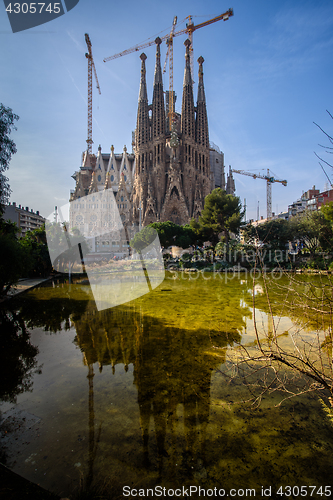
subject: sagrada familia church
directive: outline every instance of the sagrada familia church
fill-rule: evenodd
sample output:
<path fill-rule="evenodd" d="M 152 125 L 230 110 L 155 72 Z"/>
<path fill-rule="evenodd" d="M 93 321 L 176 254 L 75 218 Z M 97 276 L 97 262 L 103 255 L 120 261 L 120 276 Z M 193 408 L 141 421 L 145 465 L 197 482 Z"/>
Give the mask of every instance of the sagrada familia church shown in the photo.
<path fill-rule="evenodd" d="M 133 143 L 133 152 L 129 153 L 125 145 L 122 154 L 116 154 L 112 145 L 110 153 L 104 154 L 99 146 L 97 155 L 83 153 L 80 170 L 73 175 L 76 185 L 70 196 L 70 227 L 79 227 L 80 220 L 94 217 L 87 213 L 88 204 L 76 203 L 83 197 L 109 189 L 113 191 L 122 222 L 126 227 L 143 226 L 153 222 L 171 221 L 181 225 L 187 224 L 193 218 L 198 219 L 204 206 L 204 198 L 216 187 L 220 187 L 233 195 L 235 190 L 233 177 L 230 169 L 225 183 L 224 164 L 224 157 L 218 147 L 209 143 L 209 133 L 203 75 L 203 57 L 199 57 L 198 86 L 196 107 L 194 101 L 190 59 L 190 41 L 186 39 L 185 67 L 183 85 L 181 115 L 175 111 L 176 93 L 171 96 L 163 88 L 160 54 L 161 39 L 156 38 L 156 59 L 152 101 L 149 105 L 147 93 L 145 54 L 141 54 L 141 74 L 136 127 Z M 103 246 L 111 246 L 111 242 L 105 241 Z"/>

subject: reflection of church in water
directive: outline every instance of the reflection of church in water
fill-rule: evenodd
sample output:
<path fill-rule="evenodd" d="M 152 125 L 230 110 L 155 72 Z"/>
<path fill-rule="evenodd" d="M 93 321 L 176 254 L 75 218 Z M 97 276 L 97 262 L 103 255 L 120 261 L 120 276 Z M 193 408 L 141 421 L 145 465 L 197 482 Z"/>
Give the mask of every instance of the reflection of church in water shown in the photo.
<path fill-rule="evenodd" d="M 93 403 L 93 389 L 94 365 L 98 363 L 100 372 L 106 367 L 112 367 L 113 374 L 118 370 L 128 371 L 129 365 L 133 365 L 133 382 L 137 390 L 137 399 L 144 457 L 144 463 L 148 466 L 151 460 L 156 460 L 161 471 L 164 460 L 172 459 L 171 454 L 176 459 L 179 452 L 186 453 L 190 460 L 194 457 L 205 460 L 206 430 L 209 421 L 211 376 L 214 369 L 224 362 L 225 351 L 217 358 L 207 353 L 212 346 L 226 347 L 232 340 L 230 334 L 207 335 L 206 330 L 195 336 L 192 332 L 172 327 L 166 327 L 148 316 L 143 315 L 141 310 L 114 308 L 97 313 L 92 304 L 81 318 L 75 322 L 77 336 L 76 341 L 83 353 L 84 363 L 88 368 L 90 414 L 94 416 Z M 183 417 L 183 431 L 179 427 L 179 404 Z M 180 451 L 181 444 L 179 432 L 185 439 L 185 449 Z M 91 419 L 90 431 L 94 436 L 94 425 Z M 150 434 L 153 425 L 155 438 Z M 234 340 L 239 340 L 239 335 L 235 334 Z"/>
<path fill-rule="evenodd" d="M 109 189 L 113 191 L 122 222 L 127 228 L 139 224 L 140 218 L 143 226 L 156 221 L 170 221 L 182 225 L 188 223 L 191 218 L 198 219 L 204 204 L 205 197 L 216 187 L 220 187 L 230 193 L 234 194 L 234 182 L 230 171 L 226 182 L 224 170 L 224 156 L 218 147 L 209 142 L 208 122 L 203 77 L 203 57 L 198 58 L 199 65 L 197 99 L 195 107 L 193 92 L 193 83 L 191 74 L 189 40 L 185 42 L 186 48 L 181 113 L 176 112 L 175 107 L 176 96 L 163 91 L 160 51 L 161 40 L 156 38 L 156 59 L 152 103 L 148 102 L 145 65 L 146 55 L 141 53 L 141 76 L 136 127 L 133 144 L 133 153 L 129 153 L 125 146 L 122 154 L 115 154 L 113 146 L 110 153 L 104 154 L 99 146 L 97 156 L 88 154 L 87 150 L 83 155 L 80 169 L 73 176 L 77 184 L 70 197 L 71 205 L 70 226 L 75 228 L 83 216 L 86 220 L 95 216 L 81 198 L 90 195 L 98 195 L 102 190 Z M 97 244 L 100 251 L 118 250 L 119 242 L 113 242 L 103 237 Z"/>

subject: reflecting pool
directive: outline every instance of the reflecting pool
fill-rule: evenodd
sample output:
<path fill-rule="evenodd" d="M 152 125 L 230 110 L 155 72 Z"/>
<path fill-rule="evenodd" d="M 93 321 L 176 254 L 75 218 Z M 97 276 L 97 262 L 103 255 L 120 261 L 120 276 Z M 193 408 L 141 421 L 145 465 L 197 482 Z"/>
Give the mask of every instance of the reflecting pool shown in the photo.
<path fill-rule="evenodd" d="M 242 347 L 251 349 L 256 339 L 253 323 L 254 310 L 258 329 L 269 336 L 273 320 L 277 334 L 287 346 L 294 328 L 301 329 L 305 339 L 312 336 L 314 330 L 320 328 L 323 339 L 328 327 L 321 315 L 305 314 L 294 290 L 285 301 L 290 284 L 270 292 L 268 304 L 263 281 L 258 280 L 254 287 L 256 302 L 253 310 L 253 283 L 251 279 L 234 276 L 230 280 L 224 275 L 197 275 L 169 273 L 163 283 L 150 293 L 131 302 L 98 312 L 87 281 L 79 280 L 74 284 L 55 280 L 10 302 L 10 310 L 2 308 L 1 421 L 1 461 L 20 475 L 62 496 L 70 495 L 81 487 L 102 487 L 114 498 L 124 498 L 124 486 L 135 490 L 153 488 L 157 485 L 171 489 L 193 486 L 209 489 L 256 489 L 256 496 L 261 496 L 261 489 L 272 487 L 271 498 L 282 498 L 274 495 L 279 486 L 330 485 L 333 474 L 333 426 L 326 417 L 317 396 L 310 392 L 285 401 L 281 406 L 276 406 L 287 395 L 278 390 L 265 392 L 260 406 L 254 403 L 253 394 L 260 386 L 260 371 L 246 384 L 234 371 L 234 358 Z M 311 285 L 305 279 L 299 286 L 310 294 Z M 270 309 L 275 319 L 270 319 Z"/>

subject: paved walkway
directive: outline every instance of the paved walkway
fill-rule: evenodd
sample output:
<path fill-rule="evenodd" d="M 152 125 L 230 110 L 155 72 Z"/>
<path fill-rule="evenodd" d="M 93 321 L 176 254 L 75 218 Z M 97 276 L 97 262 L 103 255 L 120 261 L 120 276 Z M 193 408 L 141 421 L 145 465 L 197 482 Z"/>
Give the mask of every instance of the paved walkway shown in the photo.
<path fill-rule="evenodd" d="M 7 297 L 12 297 L 24 292 L 52 279 L 52 277 L 47 278 L 23 279 L 19 281 L 16 285 L 11 288 L 7 294 Z"/>

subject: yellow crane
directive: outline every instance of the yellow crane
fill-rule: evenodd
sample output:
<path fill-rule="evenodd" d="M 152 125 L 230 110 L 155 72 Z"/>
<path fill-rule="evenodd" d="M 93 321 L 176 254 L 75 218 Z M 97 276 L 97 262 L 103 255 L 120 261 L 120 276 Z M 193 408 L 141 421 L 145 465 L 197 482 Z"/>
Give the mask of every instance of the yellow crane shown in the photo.
<path fill-rule="evenodd" d="M 85 39 L 87 46 L 88 51 L 85 55 L 88 60 L 88 129 L 87 150 L 90 155 L 92 152 L 92 146 L 93 142 L 92 137 L 92 69 L 94 72 L 97 88 L 100 95 L 101 93 L 96 70 L 93 58 L 91 49 L 92 45 L 88 33 L 85 34 Z"/>
<path fill-rule="evenodd" d="M 196 30 L 221 20 L 226 21 L 233 15 L 233 9 L 230 8 L 225 12 L 209 20 L 194 26 L 192 20 L 192 16 L 188 16 L 189 21 L 185 29 L 174 32 L 177 21 L 177 17 L 175 16 L 173 21 L 173 25 L 170 33 L 160 38 L 163 42 L 165 39 L 168 46 L 167 55 L 169 59 L 169 126 L 171 131 L 173 119 L 173 38 L 182 34 L 187 34 L 191 43 L 190 48 L 190 55 L 192 78 L 193 81 L 193 34 Z M 121 52 L 103 59 L 104 62 L 110 61 L 128 54 L 138 51 L 155 44 L 155 40 L 151 40 L 134 46 Z"/>
<path fill-rule="evenodd" d="M 268 175 L 249 172 L 242 170 L 231 169 L 231 172 L 236 173 L 243 175 L 250 176 L 255 179 L 257 178 L 266 180 L 267 184 L 267 219 L 271 219 L 272 217 L 272 190 L 271 185 L 276 182 L 280 183 L 285 186 L 287 186 L 287 180 L 281 180 L 276 178 L 272 176 L 268 168 L 267 170 L 267 174 Z"/>

